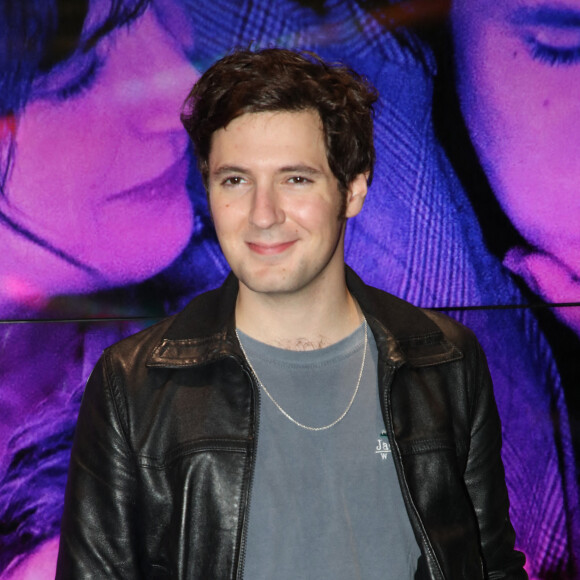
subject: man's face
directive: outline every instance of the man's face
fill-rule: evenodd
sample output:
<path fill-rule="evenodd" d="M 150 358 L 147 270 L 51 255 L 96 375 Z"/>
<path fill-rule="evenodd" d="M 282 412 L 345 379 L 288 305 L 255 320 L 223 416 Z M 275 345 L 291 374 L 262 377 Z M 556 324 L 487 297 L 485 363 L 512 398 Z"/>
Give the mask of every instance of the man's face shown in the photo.
<path fill-rule="evenodd" d="M 340 276 L 344 279 L 343 249 L 344 220 L 339 217 L 343 198 L 338 189 L 338 183 L 328 164 L 321 121 L 317 113 L 311 110 L 299 112 L 269 112 L 244 114 L 213 134 L 209 160 L 209 200 L 218 238 L 226 258 L 241 284 L 241 289 L 266 294 L 296 294 L 306 288 L 323 290 Z M 360 175 L 352 183 L 346 200 L 346 218 L 360 212 L 366 191 L 366 176 Z"/>

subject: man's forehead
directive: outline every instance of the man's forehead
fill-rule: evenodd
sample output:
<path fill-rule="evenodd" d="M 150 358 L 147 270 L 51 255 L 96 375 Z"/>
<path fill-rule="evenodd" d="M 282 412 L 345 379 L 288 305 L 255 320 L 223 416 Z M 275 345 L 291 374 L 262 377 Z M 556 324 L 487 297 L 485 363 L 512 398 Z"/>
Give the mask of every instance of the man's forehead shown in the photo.
<path fill-rule="evenodd" d="M 250 175 L 264 172 L 270 174 L 297 173 L 314 176 L 331 173 L 328 163 L 325 141 L 318 113 L 307 111 L 274 111 L 247 113 L 236 118 L 227 126 L 214 133 L 208 161 L 208 169 L 214 179 L 226 173 L 241 173 Z"/>
<path fill-rule="evenodd" d="M 291 110 L 282 109 L 278 110 L 254 111 L 244 112 L 231 119 L 226 125 L 216 130 L 212 135 L 212 141 L 216 133 L 223 131 L 230 131 L 232 127 L 251 122 L 255 122 L 260 124 L 266 126 L 270 120 L 275 121 L 281 117 L 287 117 L 291 118 L 295 121 L 306 118 L 310 124 L 317 126 L 322 132 L 323 128 L 323 123 L 317 110 L 312 108 L 305 108 L 307 109 Z"/>
<path fill-rule="evenodd" d="M 277 111 L 249 112 L 239 116 L 234 119 L 224 127 L 215 131 L 212 135 L 209 157 L 210 165 L 215 161 L 216 152 L 220 158 L 225 152 L 239 158 L 246 158 L 254 153 L 264 156 L 278 157 L 291 156 L 282 164 L 290 166 L 300 164 L 311 167 L 312 163 L 303 163 L 296 159 L 297 151 L 302 150 L 305 157 L 323 153 L 326 158 L 322 123 L 318 112 L 309 109 L 297 111 Z"/>

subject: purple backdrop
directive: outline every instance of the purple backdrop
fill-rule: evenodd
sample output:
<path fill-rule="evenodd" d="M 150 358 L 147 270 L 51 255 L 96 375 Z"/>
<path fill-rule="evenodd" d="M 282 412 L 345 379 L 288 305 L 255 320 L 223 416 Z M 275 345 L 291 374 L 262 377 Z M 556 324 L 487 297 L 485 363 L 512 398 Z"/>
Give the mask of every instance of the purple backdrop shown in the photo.
<path fill-rule="evenodd" d="M 0 0 L 0 285 L 0 459 L 0 578 L 49 578 L 54 565 L 69 448 L 84 382 L 104 347 L 182 307 L 193 296 L 220 283 L 228 271 L 212 231 L 204 193 L 179 116 L 181 104 L 200 71 L 234 46 L 273 45 L 312 49 L 329 59 L 342 60 L 369 77 L 381 94 L 376 119 L 377 167 L 365 208 L 347 227 L 347 260 L 366 281 L 419 305 L 440 308 L 474 329 L 487 353 L 503 425 L 503 455 L 519 546 L 526 554 L 532 578 L 574 578 L 578 572 L 574 552 L 580 552 L 577 473 L 580 441 L 579 344 L 580 324 L 580 126 L 580 1 L 515 0 L 412 1 L 394 5 L 378 0 L 219 0 L 203 4 L 190 0 L 36 0 L 22 3 Z"/>

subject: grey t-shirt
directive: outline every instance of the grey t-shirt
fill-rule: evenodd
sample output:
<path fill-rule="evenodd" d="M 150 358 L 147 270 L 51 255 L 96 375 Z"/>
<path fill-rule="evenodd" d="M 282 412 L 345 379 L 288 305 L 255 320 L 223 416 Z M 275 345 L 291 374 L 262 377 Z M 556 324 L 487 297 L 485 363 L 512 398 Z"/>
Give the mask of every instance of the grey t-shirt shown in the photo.
<path fill-rule="evenodd" d="M 350 410 L 342 420 L 327 430 L 315 432 L 297 426 L 284 417 L 262 390 L 256 464 L 252 485 L 243 578 L 284 580 L 307 579 L 413 579 L 420 551 L 411 528 L 401 494 L 380 409 L 377 381 L 377 351 L 372 332 L 368 329 L 368 349 L 359 391 Z M 338 343 L 323 349 L 311 351 L 290 351 L 263 344 L 240 332 L 241 341 L 258 376 L 282 408 L 299 422 L 311 426 L 323 426 L 331 423 L 344 412 L 354 392 L 362 363 L 364 336 L 362 327 Z"/>

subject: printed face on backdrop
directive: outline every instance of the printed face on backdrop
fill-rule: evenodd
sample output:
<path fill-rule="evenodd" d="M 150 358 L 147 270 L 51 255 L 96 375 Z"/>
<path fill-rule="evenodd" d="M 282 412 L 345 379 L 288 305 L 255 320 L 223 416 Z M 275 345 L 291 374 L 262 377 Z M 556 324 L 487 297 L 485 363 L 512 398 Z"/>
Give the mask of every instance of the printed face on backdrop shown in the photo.
<path fill-rule="evenodd" d="M 464 117 L 476 150 L 497 199 L 514 225 L 535 251 L 507 253 L 506 265 L 525 278 L 533 289 L 551 301 L 580 300 L 580 288 L 577 283 L 580 272 L 580 74 L 580 0 L 455 0 L 452 9 L 452 27 L 455 44 L 459 95 Z"/>
<path fill-rule="evenodd" d="M 224 254 L 243 287 L 257 293 L 276 294 L 296 293 L 324 282 L 332 272 L 343 275 L 343 248 L 344 220 L 341 215 L 342 199 L 337 180 L 328 164 L 322 125 L 318 113 L 310 110 L 299 112 L 275 112 L 249 113 L 236 118 L 227 127 L 214 132 L 209 159 L 209 199 L 217 235 Z M 352 217 L 360 211 L 366 192 L 366 176 L 360 175 L 353 182 L 347 194 L 346 217 Z"/>
<path fill-rule="evenodd" d="M 72 59 L 44 80 L 18 118 L 15 155 L 3 196 L 0 200 L 0 211 L 13 221 L 86 267 L 77 267 L 5 227 L 0 228 L 4 248 L 0 264 L 4 301 L 21 301 L 48 294 L 91 291 L 100 288 L 139 281 L 151 276 L 171 263 L 186 245 L 192 230 L 192 210 L 185 184 L 188 170 L 188 138 L 179 121 L 181 104 L 198 75 L 186 59 L 175 35 L 160 20 L 151 5 L 140 18 L 106 36 L 86 58 Z M 106 3 L 99 1 L 92 4 L 91 11 Z"/>

